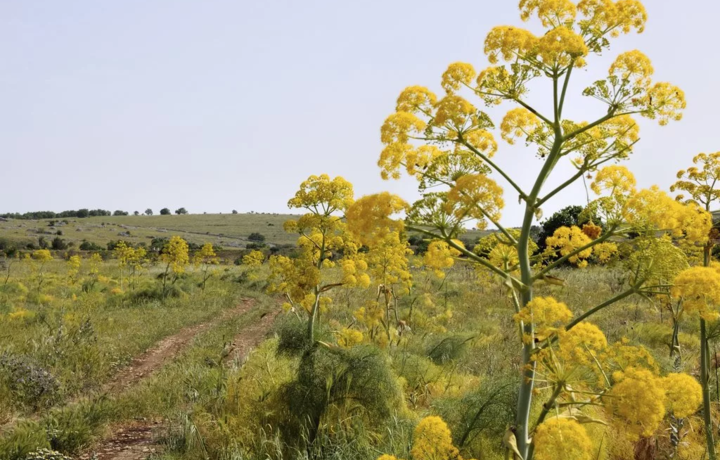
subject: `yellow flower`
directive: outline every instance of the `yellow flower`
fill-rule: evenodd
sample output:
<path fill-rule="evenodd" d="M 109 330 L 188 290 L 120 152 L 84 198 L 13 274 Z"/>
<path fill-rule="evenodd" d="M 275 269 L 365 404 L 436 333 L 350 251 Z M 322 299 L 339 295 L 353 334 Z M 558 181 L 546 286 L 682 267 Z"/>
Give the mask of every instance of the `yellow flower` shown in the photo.
<path fill-rule="evenodd" d="M 454 258 L 460 255 L 459 251 L 449 246 L 447 242 L 438 240 L 435 240 L 430 243 L 426 252 L 423 258 L 424 265 L 432 270 L 438 278 L 444 278 L 445 276 L 444 269 L 452 267 L 454 264 Z"/>
<path fill-rule="evenodd" d="M 666 395 L 662 380 L 649 371 L 644 369 L 630 367 L 622 371 L 614 372 L 613 377 L 616 382 L 606 399 L 606 405 L 615 416 L 622 422 L 629 439 L 634 440 L 642 436 L 651 436 L 657 429 L 664 418 Z"/>
<path fill-rule="evenodd" d="M 656 84 L 649 88 L 644 98 L 637 101 L 635 105 L 641 108 L 641 115 L 650 119 L 658 119 L 658 123 L 662 126 L 666 125 L 671 121 L 678 121 L 682 119 L 682 112 L 687 106 L 684 92 L 679 87 L 663 82 Z"/>
<path fill-rule="evenodd" d="M 350 348 L 358 344 L 362 343 L 363 339 L 363 333 L 355 329 L 347 328 L 343 328 L 343 329 L 335 333 L 338 345 L 344 348 Z"/>
<path fill-rule="evenodd" d="M 610 242 L 605 242 L 597 244 L 593 248 L 593 254 L 597 260 L 597 262 L 601 264 L 605 264 L 609 262 L 618 252 L 618 248 L 616 243 Z"/>
<path fill-rule="evenodd" d="M 559 337 L 559 354 L 565 361 L 585 365 L 589 365 L 598 352 L 605 350 L 607 347 L 607 340 L 605 334 L 595 325 L 589 322 L 583 321 L 568 331 L 561 330 Z"/>
<path fill-rule="evenodd" d="M 452 442 L 451 433 L 446 424 L 440 417 L 434 416 L 429 416 L 422 419 L 416 427 L 413 433 L 413 445 L 411 450 L 412 460 L 453 460 L 459 457 L 458 451 Z"/>
<path fill-rule="evenodd" d="M 456 215 L 459 219 L 469 217 L 476 219 L 477 228 L 482 229 L 486 228 L 489 220 L 497 222 L 500 218 L 500 211 L 504 207 L 503 190 L 495 181 L 483 174 L 467 174 L 457 178 L 455 185 L 449 190 L 447 202 L 449 206 L 455 210 Z"/>
<path fill-rule="evenodd" d="M 682 418 L 690 416 L 697 411 L 702 402 L 702 387 L 694 378 L 686 374 L 676 373 L 671 373 L 662 379 L 662 385 L 665 390 L 667 399 L 667 409 L 677 417 Z"/>
<path fill-rule="evenodd" d="M 533 442 L 535 445 L 535 454 L 534 458 L 537 460 L 591 460 L 592 444 L 588 435 L 585 429 L 581 424 L 574 420 L 555 417 L 547 420 L 538 426 L 533 437 Z"/>
<path fill-rule="evenodd" d="M 510 144 L 514 145 L 516 139 L 521 138 L 528 138 L 537 132 L 542 129 L 542 122 L 538 117 L 525 108 L 516 108 L 509 111 L 504 117 L 500 127 L 501 131 L 501 137 Z"/>
<path fill-rule="evenodd" d="M 311 176 L 301 184 L 299 189 L 293 198 L 289 200 L 288 207 L 293 208 L 302 208 L 310 210 L 317 209 L 317 213 L 323 216 L 328 216 L 334 212 L 340 210 L 345 210 L 353 201 L 353 188 L 351 183 L 339 176 L 332 179 L 326 174 L 318 176 Z"/>
<path fill-rule="evenodd" d="M 551 297 L 536 297 L 529 302 L 516 314 L 512 317 L 518 322 L 529 323 L 535 324 L 535 332 L 538 339 L 543 340 L 556 330 L 569 322 L 572 318 L 572 313 L 564 303 L 558 301 Z"/>
<path fill-rule="evenodd" d="M 45 262 L 49 261 L 53 259 L 52 255 L 50 251 L 46 249 L 38 249 L 40 250 L 35 250 L 32 254 L 32 258 L 41 262 Z"/>
<path fill-rule="evenodd" d="M 485 46 L 484 50 L 491 64 L 497 63 L 500 56 L 506 61 L 515 61 L 516 57 L 531 56 L 538 40 L 532 33 L 524 29 L 511 26 L 500 26 L 492 28 L 485 41 Z"/>
<path fill-rule="evenodd" d="M 425 127 L 425 122 L 412 113 L 406 112 L 398 112 L 390 115 L 385 121 L 381 128 L 381 140 L 383 144 L 388 145 L 395 143 L 407 144 L 411 135 L 421 134 Z"/>
<path fill-rule="evenodd" d="M 242 263 L 247 266 L 256 267 L 262 265 L 265 259 L 265 256 L 263 252 L 256 250 L 252 250 L 247 254 L 242 257 Z"/>
<path fill-rule="evenodd" d="M 389 233 L 402 231 L 404 227 L 403 221 L 390 218 L 391 216 L 407 209 L 408 204 L 398 196 L 385 192 L 377 194 L 364 196 L 351 205 L 346 211 L 345 215 L 348 228 L 363 244 L 369 245 L 375 240 L 382 239 Z"/>
<path fill-rule="evenodd" d="M 612 195 L 619 194 L 626 195 L 635 191 L 636 181 L 634 175 L 624 166 L 613 165 L 605 167 L 598 171 L 593 182 L 591 184 L 591 189 L 598 195 L 605 193 Z"/>
<path fill-rule="evenodd" d="M 682 195 L 678 195 L 675 199 L 689 203 L 695 203 L 704 208 L 709 206 L 715 201 L 720 200 L 720 187 L 716 188 L 713 185 L 720 180 L 720 152 L 710 153 L 711 154 L 701 153 L 693 157 L 693 164 L 699 166 L 692 166 L 686 170 L 682 170 L 677 173 L 678 181 L 672 185 L 670 190 L 674 192 L 678 190 L 686 192 L 690 195 L 687 198 Z"/>
<path fill-rule="evenodd" d="M 623 53 L 618 56 L 611 66 L 609 70 L 610 75 L 614 75 L 624 80 L 630 80 L 636 87 L 646 87 L 650 85 L 650 80 L 654 70 L 649 58 L 641 52 L 637 50 L 627 52 Z"/>
<path fill-rule="evenodd" d="M 573 21 L 576 15 L 576 6 L 569 0 L 521 0 L 519 5 L 521 13 L 521 19 L 526 22 L 530 17 L 537 9 L 537 15 L 545 27 L 555 27 Z"/>
<path fill-rule="evenodd" d="M 637 0 L 618 0 L 616 3 L 611 0 L 582 0 L 577 4 L 577 8 L 586 18 L 586 23 L 585 28 L 596 37 L 601 37 L 608 33 L 615 38 L 621 33 L 628 34 L 633 28 L 639 33 L 644 32 L 644 26 L 647 19 L 647 14 L 643 5 Z"/>
<path fill-rule="evenodd" d="M 458 95 L 450 94 L 441 99 L 437 104 L 434 118 L 432 121 L 432 126 L 439 127 L 444 127 L 456 130 L 466 129 L 468 122 L 472 122 L 471 116 L 475 115 L 477 110 L 470 102 Z"/>
<path fill-rule="evenodd" d="M 586 64 L 583 58 L 588 54 L 588 49 L 582 37 L 569 28 L 564 26 L 560 26 L 553 29 L 538 40 L 537 51 L 539 57 L 549 68 L 564 68 L 574 62 L 575 67 L 582 67 Z"/>
<path fill-rule="evenodd" d="M 163 249 L 161 254 L 160 259 L 170 267 L 174 273 L 179 274 L 184 273 L 185 267 L 189 262 L 188 246 L 186 241 L 182 238 L 178 236 L 172 236 Z"/>
<path fill-rule="evenodd" d="M 469 85 L 471 81 L 475 78 L 476 72 L 471 64 L 461 62 L 457 62 L 450 65 L 446 71 L 442 74 L 442 86 L 449 95 L 460 89 L 461 85 Z"/>
<path fill-rule="evenodd" d="M 429 113 L 437 101 L 437 96 L 428 89 L 429 88 L 418 86 L 412 86 L 406 88 L 400 95 L 397 100 L 396 112 L 419 113 Z"/>
<path fill-rule="evenodd" d="M 681 272 L 675 277 L 673 285 L 671 289 L 671 296 L 675 299 L 682 299 L 684 311 L 690 313 L 695 312 L 699 313 L 701 317 L 709 321 L 717 319 L 720 315 L 717 310 L 718 305 L 720 305 L 720 273 L 715 269 L 711 267 L 706 267 L 698 266 L 689 268 Z"/>
<path fill-rule="evenodd" d="M 556 229 L 552 236 L 548 237 L 546 240 L 547 247 L 545 253 L 547 255 L 553 255 L 558 251 L 561 256 L 565 256 L 582 247 L 592 242 L 582 231 L 579 227 L 575 226 L 569 227 L 564 226 Z M 592 247 L 584 250 L 570 257 L 568 261 L 580 268 L 587 266 L 587 260 L 592 254 Z"/>

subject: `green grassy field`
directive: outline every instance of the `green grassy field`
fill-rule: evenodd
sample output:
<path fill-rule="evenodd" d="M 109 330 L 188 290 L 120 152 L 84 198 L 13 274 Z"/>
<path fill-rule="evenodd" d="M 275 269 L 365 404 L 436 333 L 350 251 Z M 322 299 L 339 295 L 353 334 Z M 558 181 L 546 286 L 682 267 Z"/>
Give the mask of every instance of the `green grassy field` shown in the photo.
<path fill-rule="evenodd" d="M 259 233 L 266 237 L 265 242 L 270 245 L 295 244 L 296 235 L 284 231 L 282 223 L 299 216 L 288 214 L 260 213 L 244 214 L 205 214 L 138 216 L 116 216 L 80 218 L 0 221 L 0 240 L 5 239 L 12 242 L 37 244 L 38 238 L 43 237 L 49 242 L 57 236 L 77 247 L 85 240 L 103 247 L 110 241 L 122 240 L 135 244 L 143 242 L 149 244 L 153 238 L 165 238 L 171 235 L 177 235 L 191 243 L 203 244 L 209 242 L 226 250 L 245 249 L 250 233 Z M 463 235 L 463 240 L 476 241 L 484 232 L 471 230 Z"/>

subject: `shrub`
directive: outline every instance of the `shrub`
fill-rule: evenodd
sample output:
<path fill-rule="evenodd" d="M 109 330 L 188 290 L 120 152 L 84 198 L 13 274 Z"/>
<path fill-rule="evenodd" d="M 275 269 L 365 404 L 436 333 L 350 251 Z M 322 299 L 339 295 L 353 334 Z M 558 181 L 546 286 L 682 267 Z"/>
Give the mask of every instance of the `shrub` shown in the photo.
<path fill-rule="evenodd" d="M 160 215 L 171 215 L 171 211 L 167 208 L 162 208 L 160 211 Z"/>
<path fill-rule="evenodd" d="M 14 403 L 22 407 L 31 408 L 35 410 L 53 405 L 60 397 L 60 384 L 54 375 L 25 356 L 16 356 L 5 351 L 0 357 L 0 383 L 10 391 Z"/>
<path fill-rule="evenodd" d="M 248 236 L 248 240 L 251 241 L 261 243 L 265 241 L 265 236 L 257 232 L 253 232 Z"/>
<path fill-rule="evenodd" d="M 68 243 L 66 243 L 63 239 L 58 236 L 56 236 L 52 241 L 51 245 L 51 249 L 56 250 L 64 250 L 68 248 Z"/>

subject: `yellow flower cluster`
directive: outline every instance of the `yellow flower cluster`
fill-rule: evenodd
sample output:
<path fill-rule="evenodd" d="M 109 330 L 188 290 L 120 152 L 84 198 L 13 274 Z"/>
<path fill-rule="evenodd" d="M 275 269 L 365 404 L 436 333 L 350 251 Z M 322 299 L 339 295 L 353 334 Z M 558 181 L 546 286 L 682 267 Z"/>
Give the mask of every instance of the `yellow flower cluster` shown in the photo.
<path fill-rule="evenodd" d="M 715 267 L 711 267 L 695 266 L 687 269 L 681 272 L 675 277 L 671 291 L 671 296 L 675 299 L 682 299 L 684 311 L 691 313 L 696 312 L 703 318 L 710 321 L 717 319 L 720 315 L 717 309 L 720 304 L 720 274 Z"/>
<path fill-rule="evenodd" d="M 497 222 L 500 218 L 500 211 L 504 207 L 503 190 L 495 181 L 483 174 L 467 174 L 458 178 L 448 194 L 448 205 L 455 210 L 456 216 L 460 219 L 467 217 L 477 220 L 477 228 L 482 229 L 486 228 L 489 220 Z"/>
<path fill-rule="evenodd" d="M 588 49 L 582 37 L 569 28 L 564 26 L 559 26 L 550 31 L 537 41 L 537 53 L 538 57 L 544 64 L 550 68 L 564 68 L 573 63 L 575 67 L 582 67 L 586 64 L 584 58 L 589 53 Z"/>
<path fill-rule="evenodd" d="M 361 258 L 344 258 L 340 263 L 343 275 L 342 284 L 347 287 L 352 287 L 359 286 L 365 288 L 370 285 L 370 279 L 367 273 L 365 273 L 368 268 L 367 262 Z"/>
<path fill-rule="evenodd" d="M 247 266 L 256 267 L 262 265 L 265 259 L 265 255 L 262 251 L 252 250 L 247 254 L 242 257 L 242 263 Z"/>
<path fill-rule="evenodd" d="M 517 139 L 523 138 L 527 139 L 543 129 L 542 121 L 535 115 L 525 108 L 516 108 L 509 111 L 504 117 L 500 125 L 501 137 L 510 144 L 514 145 Z"/>
<path fill-rule="evenodd" d="M 188 244 L 184 239 L 178 236 L 172 236 L 163 249 L 161 254 L 160 259 L 170 267 L 175 274 L 179 274 L 184 273 L 185 267 L 189 262 Z"/>
<path fill-rule="evenodd" d="M 50 251 L 46 249 L 39 249 L 32 252 L 32 259 L 36 260 L 40 262 L 47 262 L 53 259 L 52 255 Z"/>
<path fill-rule="evenodd" d="M 210 265 L 213 264 L 218 264 L 219 262 L 212 243 L 205 243 L 200 250 L 196 251 L 193 257 L 193 261 L 195 265 L 206 264 Z M 261 262 L 261 264 L 264 259 L 264 255 Z M 257 258 L 257 255 L 253 256 Z"/>
<path fill-rule="evenodd" d="M 388 289 L 394 285 L 398 285 L 396 290 L 394 287 L 393 292 L 398 295 L 409 292 L 412 282 L 412 278 L 408 264 L 408 256 L 412 254 L 406 241 L 402 240 L 397 232 L 391 232 L 384 236 L 381 240 L 377 240 L 369 249 L 366 255 L 366 260 L 376 284 L 381 285 Z"/>
<path fill-rule="evenodd" d="M 450 65 L 446 71 L 442 74 L 442 86 L 449 95 L 460 89 L 462 85 L 469 85 L 476 76 L 476 72 L 473 66 L 469 63 L 457 62 Z"/>
<path fill-rule="evenodd" d="M 696 379 L 687 374 L 677 373 L 672 373 L 661 379 L 661 383 L 666 393 L 667 401 L 667 410 L 679 418 L 687 417 L 695 413 L 702 402 L 702 388 Z"/>
<path fill-rule="evenodd" d="M 556 27 L 567 23 L 571 23 L 575 18 L 577 12 L 576 7 L 570 0 L 521 0 L 519 6 L 521 14 L 521 19 L 526 22 L 536 12 L 544 27 Z"/>
<path fill-rule="evenodd" d="M 120 241 L 117 245 L 114 251 L 114 255 L 119 261 L 121 267 L 129 266 L 135 270 L 138 270 L 142 269 L 142 265 L 145 261 L 146 251 L 143 247 L 134 248 L 128 245 L 124 241 Z"/>
<path fill-rule="evenodd" d="M 651 79 L 654 69 L 650 60 L 647 56 L 638 50 L 633 50 L 619 55 L 610 67 L 609 74 L 614 75 L 624 80 L 628 80 L 636 87 L 640 87 L 644 88 L 650 85 Z"/>
<path fill-rule="evenodd" d="M 319 176 L 311 176 L 301 184 L 299 189 L 294 196 L 288 203 L 288 207 L 293 208 L 303 208 L 320 215 L 324 216 L 328 216 L 336 211 L 346 209 L 353 201 L 353 191 L 352 184 L 339 176 L 331 180 L 328 175 L 324 174 Z"/>
<path fill-rule="evenodd" d="M 429 416 L 422 419 L 415 428 L 413 434 L 413 445 L 411 452 L 413 460 L 447 460 L 459 458 L 459 454 L 457 449 L 452 442 L 451 432 L 442 418 L 435 416 Z"/>
<path fill-rule="evenodd" d="M 407 209 L 407 203 L 399 197 L 388 192 L 383 192 L 378 194 L 364 196 L 356 201 L 346 210 L 345 215 L 348 228 L 358 239 L 362 244 L 369 245 L 375 240 L 382 239 L 389 233 L 402 231 L 404 227 L 403 221 L 392 219 L 391 216 Z"/>
<path fill-rule="evenodd" d="M 476 113 L 477 109 L 468 101 L 462 97 L 454 94 L 449 94 L 436 103 L 434 117 L 431 122 L 432 126 L 437 127 L 442 127 L 446 126 L 456 131 L 464 130 L 468 127 L 467 124 L 472 122 L 471 117 Z"/>
<path fill-rule="evenodd" d="M 611 165 L 603 168 L 596 173 L 594 181 L 591 184 L 591 189 L 598 195 L 605 193 L 612 195 L 625 195 L 635 192 L 636 182 L 634 175 L 625 167 L 617 165 Z"/>
<path fill-rule="evenodd" d="M 720 180 L 720 152 L 710 153 L 711 154 L 701 153 L 693 157 L 693 164 L 700 166 L 693 166 L 685 170 L 680 170 L 677 174 L 678 181 L 670 187 L 672 192 L 679 190 L 686 192 L 690 195 L 687 198 L 680 194 L 676 198 L 681 201 L 694 202 L 703 207 L 709 207 L 712 202 L 720 200 L 720 187 L 715 189 L 714 184 Z"/>
<path fill-rule="evenodd" d="M 565 362 L 588 366 L 593 362 L 593 358 L 600 352 L 606 349 L 608 344 L 605 334 L 595 325 L 589 322 L 583 321 L 568 331 L 562 330 L 559 331 L 559 349 L 558 354 Z"/>
<path fill-rule="evenodd" d="M 704 244 L 707 240 L 712 223 L 711 215 L 694 205 L 684 205 L 674 200 L 656 186 L 642 190 L 632 195 L 627 203 L 624 215 L 626 221 L 637 231 L 641 233 L 652 233 L 658 231 L 666 231 L 676 238 L 683 238 L 689 243 L 697 243 Z"/>
<path fill-rule="evenodd" d="M 665 389 L 662 380 L 648 370 L 640 368 L 630 367 L 622 371 L 618 371 L 613 374 L 613 378 L 616 382 L 605 401 L 606 407 L 617 417 L 622 421 L 627 434 L 630 439 L 637 439 L 642 436 L 650 436 L 657 430 L 665 415 L 666 409 L 665 405 L 666 399 Z"/>
<path fill-rule="evenodd" d="M 666 125 L 671 121 L 678 121 L 682 119 L 682 111 L 687 107 L 684 91 L 678 87 L 665 82 L 660 82 L 649 88 L 644 98 L 636 102 L 636 105 L 642 108 L 642 116 L 652 119 L 658 119 L 658 123 L 662 126 Z"/>
<path fill-rule="evenodd" d="M 339 346 L 343 348 L 350 348 L 358 344 L 362 343 L 363 339 L 363 334 L 358 330 L 346 327 L 339 331 L 335 332 L 336 339 Z"/>
<path fill-rule="evenodd" d="M 442 418 L 435 416 L 427 416 L 421 420 L 415 428 L 413 434 L 413 444 L 410 452 L 413 460 L 463 460 L 459 453 L 458 449 L 453 445 L 452 440 L 451 432 Z M 386 454 L 380 456 L 377 460 L 399 460 L 394 456 Z"/>
<path fill-rule="evenodd" d="M 459 251 L 451 247 L 446 241 L 436 240 L 430 243 L 426 252 L 423 258 L 424 265 L 431 270 L 439 278 L 444 278 L 445 274 L 444 269 L 451 268 L 454 264 L 454 258 L 460 255 Z"/>
<path fill-rule="evenodd" d="M 579 227 L 575 226 L 570 227 L 562 226 L 555 230 L 552 236 L 546 238 L 546 246 L 545 255 L 550 256 L 555 255 L 559 252 L 560 256 L 564 257 L 576 250 L 590 243 L 590 239 Z M 592 254 L 593 248 L 591 247 L 577 253 L 567 259 L 570 263 L 580 268 L 586 267 L 588 263 L 587 260 Z"/>
<path fill-rule="evenodd" d="M 587 30 L 591 34 L 596 37 L 600 37 L 609 32 L 611 36 L 616 37 L 621 33 L 628 34 L 633 28 L 639 33 L 644 32 L 644 26 L 647 19 L 647 14 L 645 9 L 641 2 L 637 0 L 620 0 L 616 1 L 608 0 L 582 0 L 577 5 L 577 9 L 587 18 L 582 22 L 581 27 Z"/>
<path fill-rule="evenodd" d="M 493 28 L 485 39 L 484 53 L 488 56 L 489 63 L 496 64 L 501 56 L 504 61 L 514 61 L 519 57 L 529 56 L 533 53 L 537 42 L 537 38 L 532 33 L 527 30 L 511 26 L 499 26 Z"/>
<path fill-rule="evenodd" d="M 421 113 L 426 115 L 430 113 L 437 101 L 437 96 L 426 87 L 418 86 L 411 86 L 402 91 L 397 100 L 396 109 L 397 112 L 405 112 L 413 114 Z"/>
<path fill-rule="evenodd" d="M 534 324 L 536 337 L 540 340 L 545 339 L 560 328 L 564 327 L 572 318 L 573 314 L 568 308 L 566 304 L 562 303 L 551 297 L 536 297 L 528 303 L 517 313 L 513 317 L 516 322 L 522 322 L 526 324 Z"/>
<path fill-rule="evenodd" d="M 545 421 L 538 426 L 533 437 L 533 442 L 535 445 L 535 453 L 534 458 L 537 460 L 556 460 L 560 459 L 575 460 L 590 460 L 592 457 L 592 444 L 588 435 L 585 429 L 581 424 L 574 420 L 564 418 L 554 417 Z"/>
<path fill-rule="evenodd" d="M 612 242 L 604 242 L 595 245 L 592 249 L 594 257 L 596 258 L 598 263 L 602 264 L 606 264 L 612 260 L 614 256 L 618 255 L 618 247 L 616 243 Z"/>

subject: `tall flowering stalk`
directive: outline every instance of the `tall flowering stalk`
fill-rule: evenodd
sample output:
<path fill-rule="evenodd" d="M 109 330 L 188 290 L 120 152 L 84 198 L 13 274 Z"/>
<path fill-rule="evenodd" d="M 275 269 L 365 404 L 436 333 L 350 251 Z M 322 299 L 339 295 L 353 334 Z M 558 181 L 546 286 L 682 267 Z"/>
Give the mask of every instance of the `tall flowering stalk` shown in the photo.
<path fill-rule="evenodd" d="M 720 188 L 718 182 L 720 178 L 720 151 L 711 154 L 701 153 L 693 158 L 693 166 L 685 170 L 679 171 L 677 175 L 678 181 L 671 187 L 671 191 L 677 191 L 686 192 L 677 195 L 676 200 L 699 206 L 709 213 L 712 205 L 720 200 Z M 701 354 L 700 358 L 701 382 L 703 393 L 703 408 L 704 428 L 710 458 L 714 460 L 716 456 L 711 413 L 711 407 L 709 383 L 709 343 L 706 320 L 714 315 L 706 313 L 700 316 L 700 338 Z M 713 228 L 713 232 L 703 246 L 703 267 L 710 267 L 711 253 L 714 239 L 718 239 L 717 231 Z M 708 293 L 709 286 L 704 286 L 698 294 Z M 714 278 L 713 273 L 708 271 L 700 274 Z M 676 338 L 677 326 L 672 337 Z M 689 279 L 685 282 L 693 282 L 693 279 Z"/>
<path fill-rule="evenodd" d="M 563 307 L 552 300 L 534 301 L 534 283 L 552 278 L 552 271 L 568 261 L 582 268 L 597 247 L 597 259 L 612 252 L 611 238 L 632 232 L 640 235 L 640 242 L 654 239 L 659 231 L 692 244 L 705 244 L 711 218 L 697 206 L 680 204 L 658 189 L 636 190 L 634 176 L 624 167 L 607 164 L 628 159 L 640 137 L 635 115 L 659 121 L 660 126 L 681 118 L 686 104 L 683 91 L 668 83 L 651 81 L 654 70 L 649 58 L 637 50 L 619 54 L 606 75 L 582 92 L 604 105 L 595 121 L 573 121 L 564 116 L 573 71 L 586 67 L 587 58 L 607 51 L 613 38 L 632 31 L 643 32 L 647 16 L 643 5 L 637 0 L 583 0 L 576 4 L 568 0 L 523 0 L 519 3 L 522 20 L 537 16 L 545 30 L 539 35 L 515 26 L 494 27 L 485 40 L 485 51 L 491 66 L 477 73 L 471 63 L 451 63 L 440 82 L 445 94 L 439 97 L 424 86 L 409 86 L 399 96 L 395 110 L 381 127 L 381 140 L 385 146 L 378 162 L 384 178 L 399 178 L 403 170 L 417 179 L 422 196 L 407 212 L 407 228 L 445 244 L 467 260 L 483 267 L 502 278 L 514 301 L 521 343 L 522 369 L 519 382 L 515 425 L 505 441 L 517 456 L 530 460 L 535 452 L 531 431 L 551 445 L 569 433 L 584 443 L 581 426 L 544 420 L 562 398 L 572 408 L 569 364 L 554 350 L 571 340 L 576 327 L 582 329 L 591 315 L 638 292 L 648 295 L 667 289 L 667 285 L 653 284 L 650 267 L 655 265 L 646 259 L 630 272 L 628 289 L 571 319 Z M 591 211 L 607 222 L 604 232 L 569 228 L 561 229 L 547 241 L 555 259 L 540 266 L 531 262 L 531 225 L 542 216 L 542 208 L 559 193 L 587 174 L 596 174 L 592 189 L 599 197 L 590 204 Z M 645 437 L 667 410 L 659 377 L 636 370 L 600 345 L 587 359 L 587 365 L 601 368 L 605 389 L 597 389 L 599 398 L 614 392 L 615 400 L 636 400 L 639 395 L 626 391 L 634 384 L 654 384 L 658 393 L 647 421 L 627 419 L 628 425 L 646 423 L 635 435 Z M 489 116 L 472 104 L 463 94 L 476 97 L 489 106 L 505 103 L 513 104 L 499 125 L 500 137 L 510 144 L 522 142 L 535 148 L 542 167 L 529 187 L 514 180 L 511 175 L 492 160 L 499 147 L 491 130 L 496 128 Z M 511 249 L 507 264 L 497 264 L 462 247 L 456 237 L 469 222 L 481 229 L 494 225 Z M 500 224 L 503 190 L 492 176 L 499 176 L 525 208 L 519 235 Z M 545 94 L 550 113 L 541 113 L 530 99 L 530 82 L 545 80 L 553 90 Z M 577 170 L 550 191 L 545 187 L 560 161 L 570 162 Z M 531 421 L 529 414 L 536 388 L 552 392 L 539 420 Z M 599 365 L 597 354 L 603 352 L 612 365 Z M 551 458 L 545 448 L 538 450 L 538 458 Z M 650 260 L 663 254 L 647 251 Z M 579 360 L 570 350 L 565 355 Z"/>

